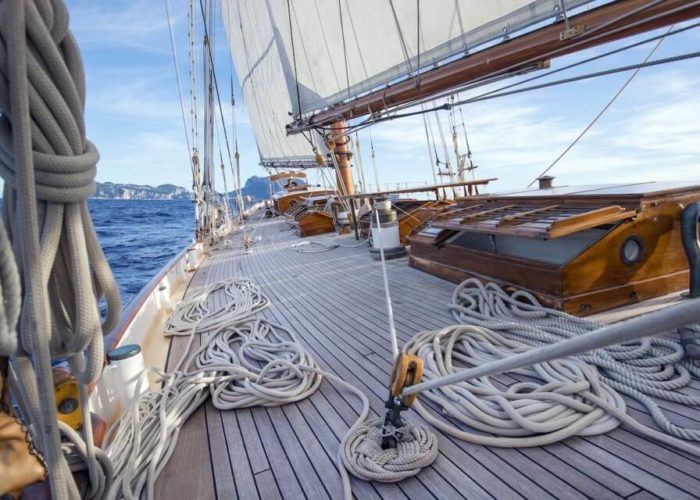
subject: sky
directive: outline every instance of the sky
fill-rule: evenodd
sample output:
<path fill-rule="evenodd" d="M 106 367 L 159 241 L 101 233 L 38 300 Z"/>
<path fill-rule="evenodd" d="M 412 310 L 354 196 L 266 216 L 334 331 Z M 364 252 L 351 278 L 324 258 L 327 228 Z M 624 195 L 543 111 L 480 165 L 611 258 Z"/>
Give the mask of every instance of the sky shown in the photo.
<path fill-rule="evenodd" d="M 190 188 L 191 176 L 164 3 L 157 0 L 68 0 L 72 30 L 82 50 L 87 78 L 86 124 L 88 136 L 101 152 L 97 181 L 156 185 L 170 183 Z M 550 172 L 558 185 L 675 180 L 698 180 L 697 160 L 700 155 L 700 65 L 696 59 L 642 70 L 597 124 Z M 519 188 L 529 183 L 563 151 L 621 87 L 630 74 L 624 73 L 467 105 L 462 108 L 478 178 L 498 177 L 491 191 Z M 433 182 L 422 117 L 412 117 L 378 124 L 370 129 L 375 149 L 375 163 L 380 184 L 395 186 Z M 254 137 L 235 76 L 233 82 L 237 102 L 236 129 L 240 150 L 242 178 L 266 174 L 260 166 Z M 219 23 L 215 36 L 216 66 L 227 124 L 232 137 L 230 91 L 233 70 L 223 26 Z M 184 85 L 188 81 L 187 15 L 186 0 L 170 0 L 179 69 Z M 653 47 L 650 43 L 575 70 L 559 73 L 559 77 L 641 62 Z M 661 58 L 700 49 L 700 28 L 665 39 L 652 58 Z M 366 180 L 374 179 L 369 150 L 370 130 L 359 132 Z M 617 46 L 620 42 L 552 61 L 553 69 Z M 440 117 L 446 135 L 448 117 L 444 112 Z M 185 94 L 185 104 L 189 119 L 189 96 Z M 217 188 L 224 188 L 218 170 Z M 309 180 L 316 183 L 318 174 L 312 173 Z M 451 151 L 451 136 L 445 138 Z M 432 116 L 433 132 L 438 133 Z"/>

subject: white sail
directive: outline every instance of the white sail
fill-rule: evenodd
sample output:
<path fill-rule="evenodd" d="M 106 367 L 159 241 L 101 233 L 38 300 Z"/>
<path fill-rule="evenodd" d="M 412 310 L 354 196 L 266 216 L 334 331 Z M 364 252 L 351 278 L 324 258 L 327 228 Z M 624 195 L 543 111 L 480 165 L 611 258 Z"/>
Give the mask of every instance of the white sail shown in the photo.
<path fill-rule="evenodd" d="M 562 7 L 568 11 L 590 1 L 582 0 L 423 0 L 260 0 L 230 0 L 222 2 L 240 9 L 247 16 L 243 21 L 252 23 L 249 42 L 263 51 L 268 45 L 273 50 L 284 49 L 286 89 L 291 97 L 284 110 L 294 109 L 294 114 L 299 114 L 299 100 L 302 114 L 307 114 L 370 91 L 376 91 L 386 84 L 411 75 L 419 68 L 425 68 L 475 49 L 547 20 L 553 20 L 562 14 Z M 233 47 L 235 51 L 241 52 L 241 47 Z M 249 71 L 238 69 L 243 75 Z"/>
<path fill-rule="evenodd" d="M 262 164 L 267 165 L 295 166 L 303 164 L 313 164 L 315 158 L 311 144 L 301 135 L 287 136 L 285 126 L 291 119 L 290 114 L 296 107 L 292 105 L 292 91 L 295 87 L 294 73 L 282 41 L 283 35 L 275 24 L 276 20 L 269 14 L 264 0 L 259 2 L 231 0 L 222 0 L 222 18 L 227 32 L 236 70 L 254 132 Z M 314 140 L 323 154 L 326 149 L 315 136 Z"/>

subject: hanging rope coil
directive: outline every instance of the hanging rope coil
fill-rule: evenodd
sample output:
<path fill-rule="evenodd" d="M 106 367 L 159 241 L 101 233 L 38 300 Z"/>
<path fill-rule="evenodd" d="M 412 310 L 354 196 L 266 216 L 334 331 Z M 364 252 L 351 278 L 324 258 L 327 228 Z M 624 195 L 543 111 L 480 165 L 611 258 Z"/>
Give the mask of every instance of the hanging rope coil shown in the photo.
<path fill-rule="evenodd" d="M 21 292 L 20 279 L 11 245 L 3 224 L 0 221 L 0 346 L 0 357 L 5 357 L 15 354 L 17 347 L 17 327 L 21 306 Z"/>
<path fill-rule="evenodd" d="M 208 286 L 204 291 L 182 303 L 174 312 L 165 325 L 164 332 L 166 336 L 189 335 L 196 329 L 197 333 L 205 333 L 227 325 L 235 324 L 268 307 L 269 301 L 250 280 L 237 278 Z M 221 296 L 222 305 L 216 309 L 211 306 L 209 299 L 215 296 Z"/>
<path fill-rule="evenodd" d="M 45 455 L 54 498 L 61 500 L 78 494 L 60 447 L 51 373 L 51 358 L 68 358 L 73 375 L 83 387 L 97 379 L 103 366 L 103 335 L 116 325 L 120 308 L 119 293 L 95 233 L 85 201 L 93 192 L 98 152 L 86 138 L 84 122 L 85 83 L 81 57 L 76 43 L 68 28 L 68 13 L 62 1 L 42 2 L 20 2 L 0 0 L 0 174 L 4 178 L 3 217 L 22 274 L 23 306 L 20 321 L 18 351 L 12 363 L 20 383 L 15 385 L 24 393 L 18 398 L 24 418 L 30 423 L 38 445 Z M 87 392 L 81 391 L 85 447 L 91 478 L 108 471 L 97 471 L 96 451 L 91 441 Z M 107 301 L 107 317 L 101 323 L 97 302 L 103 296 Z M 93 488 L 89 494 L 98 496 L 100 488 Z"/>
<path fill-rule="evenodd" d="M 653 337 L 577 355 L 577 359 L 598 368 L 601 378 L 608 386 L 639 401 L 646 407 L 657 425 L 667 433 L 678 438 L 690 440 L 700 440 L 700 429 L 689 429 L 680 427 L 670 422 L 653 398 L 657 398 L 691 406 L 700 406 L 700 397 L 684 395 L 677 390 L 687 386 L 691 380 L 691 373 L 700 376 L 700 365 L 698 361 L 685 358 L 682 345 L 672 339 Z M 481 326 L 489 329 L 508 339 L 530 346 L 542 346 L 597 330 L 601 324 L 541 306 L 533 294 L 525 291 L 519 291 L 509 294 L 493 283 L 485 285 L 475 279 L 469 279 L 460 284 L 455 290 L 449 307 L 459 323 Z"/>

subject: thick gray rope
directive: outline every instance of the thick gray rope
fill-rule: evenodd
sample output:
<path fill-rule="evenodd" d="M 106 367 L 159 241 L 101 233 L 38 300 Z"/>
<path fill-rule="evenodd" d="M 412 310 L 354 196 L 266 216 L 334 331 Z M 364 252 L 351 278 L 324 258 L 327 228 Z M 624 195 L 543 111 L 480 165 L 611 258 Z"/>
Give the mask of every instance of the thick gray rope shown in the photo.
<path fill-rule="evenodd" d="M 81 385 L 91 383 L 99 376 L 103 363 L 103 335 L 116 325 L 120 308 L 119 293 L 94 231 L 85 201 L 93 193 L 97 149 L 86 139 L 83 116 L 85 91 L 82 62 L 76 42 L 68 29 L 68 14 L 62 0 L 0 0 L 0 173 L 4 180 L 3 218 L 22 275 L 23 303 L 19 331 L 19 349 L 13 361 L 23 392 L 23 415 L 45 455 L 54 498 L 59 500 L 78 495 L 60 448 L 50 359 L 68 358 L 73 374 Z M 89 467 L 95 466 L 95 452 L 90 435 L 84 434 Z M 107 303 L 107 316 L 101 325 L 97 301 L 104 296 Z M 83 400 L 84 420 L 89 422 L 89 402 Z M 91 494 L 99 490 L 93 485 Z"/>
<path fill-rule="evenodd" d="M 700 406 L 700 397 L 684 395 L 677 390 L 688 386 L 691 380 L 691 374 L 700 375 L 700 365 L 697 360 L 685 359 L 683 347 L 674 340 L 658 337 L 652 337 L 609 347 L 575 356 L 580 360 L 597 367 L 604 382 L 616 390 L 640 401 L 648 410 L 655 422 L 664 432 L 679 438 L 689 440 L 700 440 L 700 429 L 683 428 L 670 422 L 653 398 L 663 399 L 685 405 Z M 517 291 L 510 295 L 494 283 L 484 285 L 476 279 L 469 279 L 460 284 L 455 290 L 449 307 L 459 323 L 481 326 L 495 332 L 506 338 L 531 346 L 543 346 L 588 333 L 601 328 L 601 324 L 541 306 L 533 294 L 525 291 Z"/>
<path fill-rule="evenodd" d="M 0 357 L 8 357 L 15 354 L 17 347 L 17 326 L 21 305 L 21 297 L 20 280 L 12 248 L 3 224 L 0 222 Z"/>

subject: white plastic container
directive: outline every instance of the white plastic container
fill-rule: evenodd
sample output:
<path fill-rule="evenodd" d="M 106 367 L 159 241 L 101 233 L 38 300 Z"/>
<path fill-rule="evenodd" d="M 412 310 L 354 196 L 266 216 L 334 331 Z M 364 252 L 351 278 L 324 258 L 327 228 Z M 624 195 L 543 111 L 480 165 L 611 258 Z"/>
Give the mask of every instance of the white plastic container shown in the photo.
<path fill-rule="evenodd" d="M 110 391 L 119 404 L 120 411 L 124 411 L 142 395 L 150 390 L 143 357 L 140 346 L 136 344 L 127 344 L 110 351 L 107 355 L 109 363 L 105 370 L 103 375 L 106 379 Z"/>
<path fill-rule="evenodd" d="M 375 223 L 372 227 L 372 247 L 376 249 L 382 248 L 386 250 L 394 249 L 401 246 L 400 241 L 400 237 L 398 224 L 395 222 L 387 224 L 382 223 L 381 228 L 376 228 L 376 220 Z"/>

